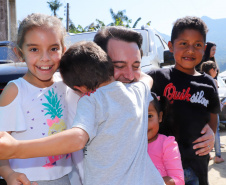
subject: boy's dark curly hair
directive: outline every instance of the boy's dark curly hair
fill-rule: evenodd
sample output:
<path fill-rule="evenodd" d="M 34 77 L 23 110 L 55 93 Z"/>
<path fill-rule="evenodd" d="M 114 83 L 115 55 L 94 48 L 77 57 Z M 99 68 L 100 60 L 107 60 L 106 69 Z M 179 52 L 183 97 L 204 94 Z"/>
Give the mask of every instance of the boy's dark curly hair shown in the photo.
<path fill-rule="evenodd" d="M 60 62 L 59 70 L 63 79 L 64 83 L 71 88 L 75 90 L 74 86 L 84 86 L 90 90 L 94 90 L 99 87 L 99 85 L 105 82 L 109 81 L 114 74 L 114 68 L 112 63 L 105 52 L 96 44 L 94 42 L 82 41 L 74 44 L 66 51 L 62 58 Z"/>
<path fill-rule="evenodd" d="M 171 41 L 173 45 L 175 39 L 177 39 L 180 34 L 185 30 L 187 29 L 191 29 L 199 31 L 203 37 L 205 43 L 206 41 L 206 35 L 208 31 L 207 24 L 206 26 L 205 22 L 198 17 L 188 16 L 186 16 L 186 17 L 175 20 L 177 21 L 174 24 L 171 35 Z"/>

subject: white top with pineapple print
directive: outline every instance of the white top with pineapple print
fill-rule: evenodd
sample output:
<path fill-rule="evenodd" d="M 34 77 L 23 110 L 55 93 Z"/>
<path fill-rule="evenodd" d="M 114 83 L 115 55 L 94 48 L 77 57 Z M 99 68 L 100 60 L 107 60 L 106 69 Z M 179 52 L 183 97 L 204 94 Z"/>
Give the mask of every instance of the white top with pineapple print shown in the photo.
<path fill-rule="evenodd" d="M 44 88 L 39 88 L 32 85 L 22 78 L 9 82 L 10 83 L 15 83 L 18 88 L 18 94 L 11 104 L 4 107 L 0 107 L 0 120 L 5 120 L 0 122 L 0 131 L 12 131 L 11 135 L 18 140 L 29 140 L 41 138 L 60 132 L 66 129 L 67 117 L 67 106 L 65 98 L 66 94 L 69 89 L 62 81 L 62 79 L 54 75 L 54 83 L 50 87 Z M 18 172 L 25 173 L 30 181 L 45 180 L 55 180 L 71 172 L 72 166 L 71 153 L 66 155 L 62 155 L 27 159 L 15 159 L 9 160 L 12 169 Z M 76 101 L 72 103 L 77 103 Z"/>

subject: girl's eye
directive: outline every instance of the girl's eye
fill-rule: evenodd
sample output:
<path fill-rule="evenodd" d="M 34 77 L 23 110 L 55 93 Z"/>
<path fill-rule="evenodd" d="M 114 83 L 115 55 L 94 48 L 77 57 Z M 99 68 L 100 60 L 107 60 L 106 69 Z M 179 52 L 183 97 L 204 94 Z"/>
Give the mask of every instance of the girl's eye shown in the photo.
<path fill-rule="evenodd" d="M 39 50 L 36 48 L 31 48 L 30 51 L 35 52 Z"/>
<path fill-rule="evenodd" d="M 58 51 L 60 49 L 56 47 L 54 48 L 52 48 L 51 51 Z"/>
<path fill-rule="evenodd" d="M 152 118 L 154 116 L 150 114 L 149 116 L 148 114 L 148 118 Z"/>

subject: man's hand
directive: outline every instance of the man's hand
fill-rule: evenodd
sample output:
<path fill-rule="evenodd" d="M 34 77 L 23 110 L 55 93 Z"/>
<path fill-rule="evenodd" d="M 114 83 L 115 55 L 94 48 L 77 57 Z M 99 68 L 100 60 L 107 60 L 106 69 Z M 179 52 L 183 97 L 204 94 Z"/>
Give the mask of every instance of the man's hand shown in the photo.
<path fill-rule="evenodd" d="M 0 132 L 0 160 L 11 159 L 12 159 L 14 155 L 14 151 L 15 152 L 17 147 L 18 141 L 14 139 L 11 135 L 6 132 Z"/>
<path fill-rule="evenodd" d="M 6 179 L 5 179 L 7 183 L 7 185 L 38 185 L 38 183 L 34 182 L 31 184 L 31 183 L 28 179 L 25 174 L 16 172 L 13 171 L 11 174 L 10 173 Z"/>
<path fill-rule="evenodd" d="M 200 149 L 196 151 L 196 155 L 197 155 L 201 156 L 206 155 L 212 150 L 214 146 L 215 136 L 213 131 L 207 123 L 203 129 L 202 128 L 201 134 L 203 134 L 203 136 L 202 136 L 193 142 L 194 143 L 198 143 L 193 146 L 193 149 Z"/>

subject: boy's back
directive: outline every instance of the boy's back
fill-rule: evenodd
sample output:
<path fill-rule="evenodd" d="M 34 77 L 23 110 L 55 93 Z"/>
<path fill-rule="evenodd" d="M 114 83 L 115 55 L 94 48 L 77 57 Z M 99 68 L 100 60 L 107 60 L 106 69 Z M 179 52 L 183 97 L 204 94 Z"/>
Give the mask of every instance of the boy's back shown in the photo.
<path fill-rule="evenodd" d="M 148 108 L 148 103 L 151 98 L 149 88 L 141 82 L 124 85 L 120 82 L 114 82 L 108 85 L 98 88 L 96 92 L 83 96 L 78 103 L 78 110 L 73 126 L 81 128 L 87 132 L 89 136 L 89 141 L 85 149 L 84 163 L 85 184 L 111 184 L 120 185 L 155 184 L 153 185 L 164 184 L 160 175 L 157 171 L 150 159 L 147 153 L 147 122 L 148 116 L 147 112 Z"/>

